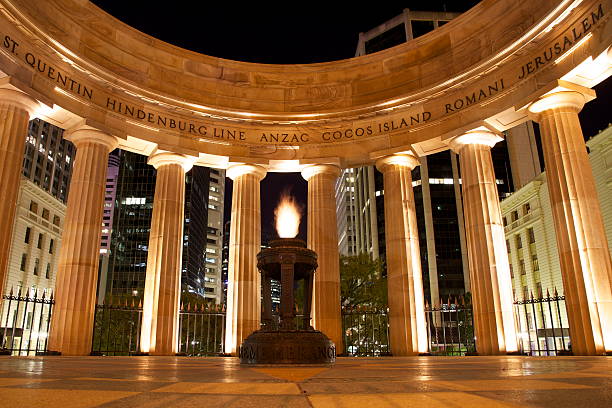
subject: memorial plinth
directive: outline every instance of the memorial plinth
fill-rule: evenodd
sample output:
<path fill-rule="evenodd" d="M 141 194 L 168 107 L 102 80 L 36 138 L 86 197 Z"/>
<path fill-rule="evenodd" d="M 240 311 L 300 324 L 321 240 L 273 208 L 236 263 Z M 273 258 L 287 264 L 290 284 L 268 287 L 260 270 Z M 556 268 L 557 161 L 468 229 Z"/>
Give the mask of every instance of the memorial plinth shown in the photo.
<path fill-rule="evenodd" d="M 258 255 L 258 268 L 261 274 L 263 289 L 263 305 L 262 328 L 248 336 L 240 348 L 241 364 L 330 364 L 335 362 L 336 352 L 334 343 L 323 333 L 314 329 L 310 323 L 310 317 L 314 272 L 317 267 L 317 256 L 315 252 L 306 248 L 306 244 L 299 239 L 283 238 L 272 242 L 270 248 L 263 249 Z M 273 317 L 271 297 L 271 279 L 281 281 L 281 296 L 279 320 L 277 325 Z M 300 280 L 304 281 L 303 316 L 296 316 L 295 303 L 295 283 Z"/>

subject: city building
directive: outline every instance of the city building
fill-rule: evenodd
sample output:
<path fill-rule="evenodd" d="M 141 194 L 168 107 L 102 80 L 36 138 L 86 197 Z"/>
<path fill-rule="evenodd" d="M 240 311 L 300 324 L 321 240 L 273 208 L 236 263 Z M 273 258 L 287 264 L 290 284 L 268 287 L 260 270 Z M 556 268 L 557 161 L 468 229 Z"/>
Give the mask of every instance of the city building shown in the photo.
<path fill-rule="evenodd" d="M 50 294 L 54 287 L 57 265 L 57 257 L 61 243 L 62 226 L 66 208 L 65 204 L 69 188 L 75 149 L 73 144 L 62 137 L 63 130 L 38 118 L 29 122 L 24 152 L 16 215 L 10 249 L 10 259 L 4 293 L 9 293 L 11 289 L 16 293 L 21 289 L 29 289 Z"/>
<path fill-rule="evenodd" d="M 38 291 L 40 297 L 44 292 L 48 296 L 54 291 L 59 249 L 61 242 L 62 227 L 66 209 L 65 204 L 53 197 L 29 179 L 22 177 L 20 185 L 20 190 L 9 261 L 9 270 L 5 287 L 5 295 L 11 291 L 15 294 L 20 292 L 24 295 Z"/>
<path fill-rule="evenodd" d="M 155 192 L 156 172 L 153 166 L 147 164 L 146 157 L 127 151 L 118 152 L 119 164 L 115 188 L 111 181 L 116 162 L 111 159 L 109 163 L 106 203 L 114 201 L 114 214 L 105 213 L 103 217 L 103 230 L 111 229 L 112 235 L 110 243 L 109 267 L 106 280 L 101 277 L 99 285 L 106 283 L 106 294 L 114 296 L 141 296 L 144 289 L 148 251 L 150 227 Z M 221 227 L 223 216 L 224 178 L 222 171 L 200 167 L 195 167 L 186 174 L 184 231 L 182 273 L 182 290 L 217 302 L 221 302 L 221 288 L 220 284 L 221 262 L 220 252 L 222 243 Z M 105 248 L 103 239 L 101 253 Z"/>
<path fill-rule="evenodd" d="M 460 172 L 456 153 L 447 150 L 441 152 L 419 157 L 421 165 L 414 170 L 412 175 L 416 207 L 422 270 L 425 295 L 430 304 L 439 304 L 440 300 L 458 296 L 470 291 L 470 282 L 461 196 Z M 374 258 L 385 257 L 384 192 L 382 173 L 373 166 L 345 169 L 336 182 L 336 196 L 338 220 L 339 248 L 342 254 L 351 255 L 363 252 L 370 254 Z M 360 33 L 356 56 L 377 52 L 406 42 L 442 26 L 460 14 L 444 12 L 419 12 L 406 9 L 403 13 L 365 33 Z M 492 149 L 493 160 L 500 198 L 512 192 L 512 178 L 506 144 L 502 141 Z"/>
<path fill-rule="evenodd" d="M 112 235 L 115 203 L 120 162 L 120 153 L 118 149 L 109 154 L 108 168 L 106 178 L 104 204 L 103 218 L 101 234 L 100 255 L 100 265 L 98 279 L 98 287 L 97 298 L 99 304 L 103 303 L 106 295 L 107 285 L 108 271 L 110 259 L 110 246 Z"/>
<path fill-rule="evenodd" d="M 61 242 L 63 223 L 66 211 L 66 201 L 72 169 L 72 165 L 75 152 L 74 145 L 62 137 L 63 130 L 53 125 L 35 118 L 29 122 L 24 152 L 15 217 L 12 230 L 7 272 L 3 295 L 9 295 L 33 298 L 49 298 L 54 293 Z M 33 332 L 35 336 L 47 336 L 47 315 L 29 310 L 19 309 L 14 301 L 12 304 L 6 303 L 0 309 L 0 327 L 15 328 L 18 332 L 13 338 L 13 342 L 21 342 Z"/>
<path fill-rule="evenodd" d="M 335 187 L 336 208 L 338 233 L 338 243 L 340 254 L 345 255 L 356 255 L 358 252 L 357 248 L 355 227 L 356 223 L 355 204 L 355 171 L 358 169 L 352 168 L 344 170 L 336 182 Z"/>
<path fill-rule="evenodd" d="M 564 294 L 557 244 L 555 237 L 553 218 L 547 183 L 546 171 L 542 173 L 501 202 L 501 207 L 512 275 L 514 298 L 520 300 L 552 295 L 556 292 L 560 295 Z M 612 249 L 612 159 L 612 126 L 588 140 L 586 144 L 590 151 L 589 156 L 608 240 L 608 244 Z"/>
<path fill-rule="evenodd" d="M 560 258 L 555 233 L 546 172 L 542 172 L 501 202 L 501 207 L 509 259 L 514 299 L 521 301 L 565 295 L 560 263 Z M 564 308 L 556 309 L 555 304 L 540 303 L 518 308 L 520 335 L 524 341 L 530 341 L 529 349 L 553 350 L 560 347 L 563 342 L 569 343 L 568 318 Z M 605 228 L 609 248 L 612 248 L 612 126 L 586 141 Z M 529 162 L 529 155 L 524 154 L 525 161 Z M 557 333 L 552 332 L 551 327 L 558 328 Z M 562 337 L 560 328 L 565 328 Z"/>
<path fill-rule="evenodd" d="M 155 189 L 155 169 L 147 164 L 146 157 L 127 151 L 118 152 L 120 158 L 113 212 L 113 226 L 110 244 L 110 257 L 108 273 L 106 280 L 106 296 L 141 296 L 144 288 L 148 250 L 151 214 L 152 214 Z M 111 217 L 108 213 L 103 218 L 104 228 L 109 227 Z"/>
<path fill-rule="evenodd" d="M 217 169 L 210 169 L 208 201 L 207 220 L 207 226 L 205 263 L 204 296 L 208 298 L 213 299 L 216 304 L 222 304 L 225 298 L 223 280 L 224 266 L 223 259 L 223 250 L 227 244 L 224 241 L 224 207 L 225 185 L 225 171 Z"/>

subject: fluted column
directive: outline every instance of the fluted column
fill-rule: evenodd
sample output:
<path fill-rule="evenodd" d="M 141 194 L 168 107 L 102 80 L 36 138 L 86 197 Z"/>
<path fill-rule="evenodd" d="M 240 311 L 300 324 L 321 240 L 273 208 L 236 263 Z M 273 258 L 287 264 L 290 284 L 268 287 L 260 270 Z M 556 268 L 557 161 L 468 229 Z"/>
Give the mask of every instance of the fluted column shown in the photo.
<path fill-rule="evenodd" d="M 384 202 L 385 224 L 386 252 L 390 341 L 391 351 L 394 356 L 409 356 L 427 352 L 427 335 L 424 310 L 424 299 L 418 234 L 411 171 L 420 164 L 417 158 L 409 154 L 397 154 L 377 159 L 376 166 L 384 175 Z"/>
<path fill-rule="evenodd" d="M 0 89 L 0 180 L 2 180 L 2 188 L 0 188 L 0 211 L 2 215 L 0 223 L 0 297 L 4 292 L 4 286 L 7 274 L 8 260 L 17 201 L 18 196 L 25 143 L 30 115 L 36 110 L 38 103 L 23 92 L 6 89 Z"/>
<path fill-rule="evenodd" d="M 60 352 L 64 355 L 89 355 L 91 351 L 93 323 L 94 318 L 100 242 L 108 158 L 109 152 L 118 146 L 116 138 L 97 130 L 89 128 L 82 128 L 67 134 L 66 138 L 74 143 L 77 149 L 71 180 L 58 265 L 52 323 L 48 349 L 52 351 Z"/>
<path fill-rule="evenodd" d="M 226 174 L 233 182 L 229 253 L 225 351 L 229 354 L 236 355 L 241 344 L 246 337 L 260 328 L 261 310 L 261 278 L 257 268 L 257 255 L 261 249 L 261 224 L 260 181 L 266 176 L 266 169 L 257 165 L 242 164 L 229 167 Z"/>
<path fill-rule="evenodd" d="M 341 317 L 339 257 L 335 193 L 335 182 L 341 171 L 339 167 L 332 165 L 312 165 L 303 169 L 302 175 L 308 182 L 308 207 L 307 214 L 308 224 L 307 233 L 308 247 L 317 253 L 318 259 L 318 268 L 314 276 L 314 284 L 312 310 L 314 328 L 326 334 L 336 345 L 336 350 L 343 350 L 343 343 Z"/>
<path fill-rule="evenodd" d="M 462 192 L 464 205 L 465 229 L 467 241 L 477 352 L 482 355 L 491 355 L 517 352 L 517 344 L 514 320 L 512 289 L 506 245 L 495 175 L 490 149 L 503 138 L 486 130 L 476 130 L 454 138 L 450 143 L 451 148 L 459 154 L 462 183 Z"/>
<path fill-rule="evenodd" d="M 191 169 L 194 160 L 186 156 L 168 152 L 158 152 L 149 157 L 148 163 L 156 169 L 156 182 L 148 250 L 143 306 L 140 346 L 140 351 L 154 355 L 175 355 L 178 351 L 178 326 L 181 285 L 181 271 L 183 240 L 185 187 L 185 173 Z"/>
<path fill-rule="evenodd" d="M 580 92 L 569 91 L 550 94 L 532 104 L 528 109 L 540 124 L 548 189 L 551 203 L 565 296 L 573 353 L 579 355 L 594 355 L 612 351 L 612 269 L 608 244 L 592 172 L 578 116 L 585 102 L 585 97 Z"/>

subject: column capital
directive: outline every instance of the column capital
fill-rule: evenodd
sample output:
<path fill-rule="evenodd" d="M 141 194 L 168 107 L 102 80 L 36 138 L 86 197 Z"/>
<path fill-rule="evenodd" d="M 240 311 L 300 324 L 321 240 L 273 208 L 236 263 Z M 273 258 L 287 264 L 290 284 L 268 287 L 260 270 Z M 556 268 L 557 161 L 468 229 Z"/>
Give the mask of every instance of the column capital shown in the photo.
<path fill-rule="evenodd" d="M 501 136 L 487 129 L 476 129 L 467 132 L 450 140 L 449 146 L 455 153 L 459 153 L 465 145 L 483 145 L 492 148 L 497 143 L 503 140 Z"/>
<path fill-rule="evenodd" d="M 78 150 L 80 144 L 91 143 L 105 145 L 109 152 L 118 147 L 118 141 L 116 137 L 96 129 L 88 127 L 80 127 L 82 128 L 72 129 L 65 133 L 64 138 L 74 143 Z"/>
<path fill-rule="evenodd" d="M 553 109 L 566 108 L 573 110 L 577 113 L 582 109 L 587 100 L 584 94 L 576 91 L 560 91 L 544 95 L 534 102 L 529 105 L 528 108 L 529 113 L 537 118 L 542 112 Z"/>
<path fill-rule="evenodd" d="M 378 159 L 375 164 L 378 170 L 384 173 L 390 166 L 394 165 L 408 167 L 411 171 L 415 168 L 420 165 L 420 161 L 414 154 L 410 153 L 404 153 L 400 154 L 395 154 L 383 157 Z"/>
<path fill-rule="evenodd" d="M 260 180 L 264 178 L 267 173 L 267 169 L 262 166 L 254 164 L 243 164 L 238 164 L 232 165 L 226 169 L 226 176 L 233 180 L 241 176 L 248 174 L 252 174 L 256 176 Z"/>
<path fill-rule="evenodd" d="M 196 158 L 188 156 L 171 152 L 163 151 L 159 151 L 159 150 L 150 155 L 147 163 L 157 169 L 161 167 L 166 165 L 177 164 L 183 167 L 184 171 L 187 172 L 192 168 Z"/>
<path fill-rule="evenodd" d="M 330 164 L 316 164 L 312 165 L 309 165 L 302 169 L 301 174 L 304 179 L 308 181 L 309 180 L 316 175 L 323 174 L 328 174 L 334 177 L 338 177 L 340 175 L 341 171 L 340 167 Z"/>
<path fill-rule="evenodd" d="M 39 102 L 25 93 L 20 91 L 6 88 L 0 88 L 0 102 L 8 102 L 18 106 L 23 109 L 27 111 L 31 118 L 36 111 L 40 108 Z"/>

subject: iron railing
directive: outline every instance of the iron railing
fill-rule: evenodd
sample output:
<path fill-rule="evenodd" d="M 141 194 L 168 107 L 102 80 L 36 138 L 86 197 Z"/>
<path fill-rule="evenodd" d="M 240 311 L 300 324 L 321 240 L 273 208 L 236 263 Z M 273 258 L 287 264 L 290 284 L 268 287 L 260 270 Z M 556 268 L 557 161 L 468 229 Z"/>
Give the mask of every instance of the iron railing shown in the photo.
<path fill-rule="evenodd" d="M 114 356 L 139 354 L 141 324 L 142 318 L 142 305 L 139 300 L 137 304 L 135 299 L 113 299 L 100 305 L 96 305 L 92 341 L 92 355 L 103 355 Z"/>
<path fill-rule="evenodd" d="M 361 307 L 355 308 L 343 308 L 342 313 L 343 334 L 344 346 L 343 354 L 346 356 L 357 356 L 361 357 L 380 356 L 390 355 L 388 312 L 387 308 L 383 309 Z"/>
<path fill-rule="evenodd" d="M 475 345 L 472 306 L 466 303 L 462 296 L 459 300 L 455 299 L 451 302 L 450 297 L 445 303 L 440 300 L 440 304 L 432 307 L 427 302 L 425 307 L 428 341 L 428 353 L 433 355 L 458 356 L 475 353 Z"/>
<path fill-rule="evenodd" d="M 94 321 L 94 333 L 92 343 L 92 354 L 112 356 L 121 355 L 140 355 L 140 336 L 142 320 L 142 305 L 139 300 L 137 305 L 135 300 L 111 300 L 101 305 L 96 305 L 96 313 Z M 225 326 L 225 309 L 219 305 L 203 304 L 189 305 L 182 305 L 179 314 L 179 354 L 191 356 L 222 355 L 224 350 Z"/>
<path fill-rule="evenodd" d="M 180 317 L 180 334 L 179 353 L 183 355 L 194 356 L 201 356 L 222 355 L 224 352 L 225 330 L 225 309 L 222 305 L 204 304 L 192 306 L 190 304 L 181 308 Z"/>
<path fill-rule="evenodd" d="M 566 355 L 571 353 L 571 345 L 565 300 L 565 296 L 560 296 L 555 288 L 553 297 L 547 290 L 546 297 L 534 298 L 531 292 L 530 298 L 515 302 L 515 312 L 519 347 L 522 353 L 533 356 L 545 356 Z"/>
<path fill-rule="evenodd" d="M 4 295 L 0 315 L 0 353 L 15 355 L 39 355 L 47 352 L 47 343 L 54 302 L 53 295 L 30 289 L 20 289 L 16 294 L 12 289 L 9 295 Z M 564 296 L 559 296 L 555 289 L 553 297 L 547 292 L 545 297 L 534 298 L 532 293 L 529 299 L 514 301 L 519 350 L 522 354 L 533 356 L 553 356 L 571 353 L 571 344 Z M 92 340 L 92 355 L 133 355 L 139 353 L 142 306 L 134 300 L 115 300 L 96 307 Z M 462 299 L 446 302 L 434 307 L 425 306 L 429 351 L 432 355 L 466 355 L 476 351 L 471 304 Z M 220 305 L 201 304 L 194 306 L 189 305 L 181 307 L 179 319 L 179 352 L 184 355 L 196 356 L 223 355 L 225 335 L 225 309 Z M 391 353 L 389 337 L 388 310 L 362 307 L 342 309 L 342 317 L 344 344 L 343 354 L 349 356 L 385 356 Z M 306 321 L 302 315 L 296 317 L 296 329 L 302 328 Z M 271 325 L 279 325 L 276 315 Z"/>
<path fill-rule="evenodd" d="M 51 316 L 54 303 L 53 294 L 47 295 L 47 291 L 40 292 L 37 290 L 20 288 L 16 294 L 12 288 L 9 294 L 2 296 L 2 305 L 0 317 L 0 354 L 19 355 L 23 356 L 43 354 L 47 351 L 47 345 Z"/>

